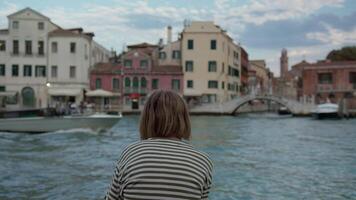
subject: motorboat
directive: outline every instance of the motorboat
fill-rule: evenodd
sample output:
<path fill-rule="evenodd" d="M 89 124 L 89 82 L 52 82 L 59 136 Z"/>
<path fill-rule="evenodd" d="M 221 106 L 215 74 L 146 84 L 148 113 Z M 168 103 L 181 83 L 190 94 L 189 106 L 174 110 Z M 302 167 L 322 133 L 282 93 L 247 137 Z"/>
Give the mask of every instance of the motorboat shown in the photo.
<path fill-rule="evenodd" d="M 338 104 L 328 103 L 323 103 L 325 104 L 321 104 L 317 105 L 316 110 L 315 108 L 312 112 L 313 117 L 317 119 L 332 118 L 339 118 L 339 106 Z"/>
<path fill-rule="evenodd" d="M 62 130 L 79 129 L 91 129 L 95 131 L 103 130 L 108 129 L 115 125 L 122 117 L 121 113 L 110 114 L 106 113 L 96 113 L 92 114 L 82 115 L 48 116 L 22 117 L 8 118 L 4 118 L 0 119 L 0 131 L 13 132 L 39 133 L 50 132 Z"/>
<path fill-rule="evenodd" d="M 283 106 L 281 106 L 278 110 L 278 114 L 281 115 L 290 115 L 291 113 L 287 107 Z"/>

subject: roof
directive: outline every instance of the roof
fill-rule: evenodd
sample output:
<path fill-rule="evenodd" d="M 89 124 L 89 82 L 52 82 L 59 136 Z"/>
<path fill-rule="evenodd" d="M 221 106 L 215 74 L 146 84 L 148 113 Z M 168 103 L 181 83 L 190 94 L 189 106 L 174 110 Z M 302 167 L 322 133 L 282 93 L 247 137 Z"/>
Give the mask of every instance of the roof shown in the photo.
<path fill-rule="evenodd" d="M 158 45 L 150 44 L 145 42 L 143 43 L 142 43 L 131 45 L 126 46 L 131 49 L 132 48 L 139 48 L 154 47 L 158 47 Z"/>
<path fill-rule="evenodd" d="M 158 66 L 153 66 L 152 69 L 153 74 L 154 72 L 163 73 L 183 73 L 182 68 L 181 66 L 177 65 L 162 65 Z"/>
<path fill-rule="evenodd" d="M 105 63 L 97 63 L 91 71 L 90 73 L 114 73 L 121 69 L 122 67 L 122 66 L 115 63 L 112 63 L 109 62 Z"/>
<path fill-rule="evenodd" d="M 319 62 L 310 64 L 304 67 L 304 69 L 318 69 L 333 68 L 335 69 L 343 67 L 346 68 L 350 67 L 355 68 L 356 66 L 356 61 L 327 61 L 323 62 Z"/>
<path fill-rule="evenodd" d="M 46 16 L 45 16 L 37 11 L 36 11 L 29 7 L 27 7 L 14 13 L 7 16 L 9 19 L 9 17 L 13 17 L 14 16 L 22 13 L 28 11 L 32 12 L 48 20 L 51 20 Z"/>
<path fill-rule="evenodd" d="M 50 32 L 49 31 L 49 36 L 60 36 L 71 37 L 75 37 L 82 36 L 88 39 L 92 39 L 92 38 L 94 35 L 94 33 L 86 33 L 78 32 L 78 29 L 63 29 L 59 28 L 59 29 L 54 30 Z"/>
<path fill-rule="evenodd" d="M 312 64 L 304 60 L 292 66 L 292 68 L 297 67 L 304 66 Z"/>

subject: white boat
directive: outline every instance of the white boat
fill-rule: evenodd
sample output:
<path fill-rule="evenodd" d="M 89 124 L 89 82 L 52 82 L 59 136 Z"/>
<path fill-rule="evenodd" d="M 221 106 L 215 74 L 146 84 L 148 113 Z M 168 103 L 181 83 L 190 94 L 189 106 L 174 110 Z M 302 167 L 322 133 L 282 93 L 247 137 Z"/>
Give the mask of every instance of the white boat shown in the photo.
<path fill-rule="evenodd" d="M 337 104 L 329 103 L 323 103 L 325 104 L 321 104 L 317 105 L 317 108 L 312 111 L 313 116 L 318 119 L 329 118 L 339 118 L 339 106 Z"/>
<path fill-rule="evenodd" d="M 0 119 L 0 131 L 15 132 L 37 133 L 50 132 L 62 130 L 77 129 L 82 128 L 95 130 L 93 131 L 108 129 L 115 125 L 123 117 L 120 113 L 116 115 L 107 114 L 103 113 L 96 113 L 91 115 L 63 116 L 39 117 L 26 117 L 12 118 Z"/>
<path fill-rule="evenodd" d="M 291 113 L 287 107 L 283 106 L 281 106 L 278 110 L 278 114 L 281 115 L 290 115 Z"/>

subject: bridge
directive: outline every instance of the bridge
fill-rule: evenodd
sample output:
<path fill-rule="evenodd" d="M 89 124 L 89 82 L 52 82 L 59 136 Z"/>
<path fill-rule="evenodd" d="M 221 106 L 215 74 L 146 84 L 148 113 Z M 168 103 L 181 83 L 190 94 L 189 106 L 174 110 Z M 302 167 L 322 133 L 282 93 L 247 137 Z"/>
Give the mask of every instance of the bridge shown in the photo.
<path fill-rule="evenodd" d="M 227 102 L 221 103 L 208 104 L 195 107 L 190 109 L 190 113 L 195 114 L 213 114 L 232 115 L 242 106 L 247 103 L 254 100 L 258 100 L 271 101 L 275 102 L 286 107 L 290 110 L 292 114 L 297 115 L 306 115 L 311 113 L 311 111 L 314 107 L 314 105 L 310 103 L 301 103 L 295 100 L 288 99 L 283 97 L 271 95 L 245 95 L 247 96 L 238 97 L 231 100 Z"/>

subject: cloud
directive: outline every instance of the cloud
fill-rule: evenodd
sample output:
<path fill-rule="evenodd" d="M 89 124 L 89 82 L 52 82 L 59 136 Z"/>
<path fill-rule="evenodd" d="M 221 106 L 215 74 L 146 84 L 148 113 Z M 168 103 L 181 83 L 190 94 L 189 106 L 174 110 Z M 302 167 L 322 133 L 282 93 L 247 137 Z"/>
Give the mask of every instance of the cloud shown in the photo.
<path fill-rule="evenodd" d="M 306 36 L 309 39 L 316 40 L 321 42 L 325 44 L 342 45 L 356 44 L 356 27 L 349 31 L 345 31 L 340 29 L 335 28 L 327 24 L 324 24 L 326 31 L 322 32 L 315 32 L 307 33 Z"/>

